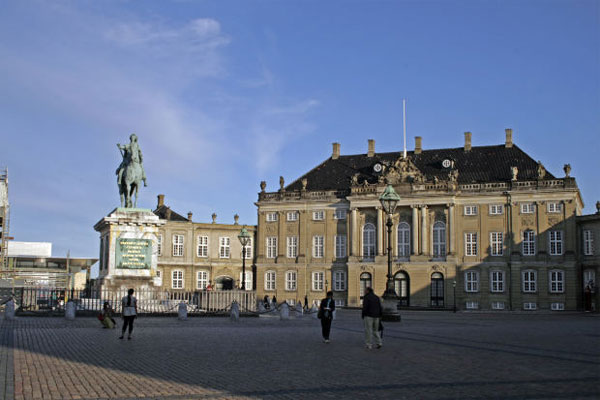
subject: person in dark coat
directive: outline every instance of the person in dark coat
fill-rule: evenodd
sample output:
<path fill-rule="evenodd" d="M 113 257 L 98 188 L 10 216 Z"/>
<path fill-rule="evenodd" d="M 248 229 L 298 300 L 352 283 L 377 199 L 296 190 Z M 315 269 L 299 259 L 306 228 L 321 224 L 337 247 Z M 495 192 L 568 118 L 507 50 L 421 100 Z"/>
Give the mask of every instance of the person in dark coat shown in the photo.
<path fill-rule="evenodd" d="M 331 325 L 333 317 L 333 312 L 335 309 L 335 302 L 333 299 L 333 294 L 332 290 L 327 292 L 327 297 L 321 301 L 318 315 L 321 321 L 323 339 L 325 343 L 330 343 L 330 335 Z"/>
<path fill-rule="evenodd" d="M 375 295 L 372 288 L 368 287 L 366 290 L 366 294 L 363 299 L 362 316 L 365 328 L 365 344 L 368 349 L 372 349 L 372 343 L 374 337 L 377 350 L 382 347 L 382 341 L 379 329 L 382 313 L 382 309 L 381 302 L 378 296 Z"/>

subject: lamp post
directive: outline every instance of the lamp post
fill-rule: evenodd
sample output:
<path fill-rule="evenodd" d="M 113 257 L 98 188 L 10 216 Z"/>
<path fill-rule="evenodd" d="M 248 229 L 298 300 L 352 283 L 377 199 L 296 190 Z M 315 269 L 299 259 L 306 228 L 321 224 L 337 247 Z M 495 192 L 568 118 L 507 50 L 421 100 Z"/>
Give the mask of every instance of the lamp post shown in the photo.
<path fill-rule="evenodd" d="M 241 289 L 245 291 L 245 283 L 246 279 L 245 270 L 246 248 L 250 241 L 251 237 L 250 235 L 244 226 L 238 236 L 238 238 L 242 246 L 242 276 Z"/>
<path fill-rule="evenodd" d="M 453 280 L 453 312 L 456 313 L 456 280 Z"/>
<path fill-rule="evenodd" d="M 392 216 L 401 197 L 393 189 L 392 185 L 388 184 L 383 193 L 379 198 L 380 201 L 384 210 L 388 216 L 386 224 L 387 228 L 388 240 L 387 250 L 388 258 L 388 267 L 386 289 L 383 298 L 383 320 L 400 321 L 400 315 L 397 309 L 398 297 L 395 291 L 392 270 L 392 257 L 391 236 L 393 223 L 392 220 Z"/>

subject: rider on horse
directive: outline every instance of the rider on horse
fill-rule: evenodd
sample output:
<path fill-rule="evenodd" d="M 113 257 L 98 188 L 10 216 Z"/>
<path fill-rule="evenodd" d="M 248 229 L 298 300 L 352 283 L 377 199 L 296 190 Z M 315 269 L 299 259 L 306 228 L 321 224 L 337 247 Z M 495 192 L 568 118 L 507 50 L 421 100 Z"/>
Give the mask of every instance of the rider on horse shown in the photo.
<path fill-rule="evenodd" d="M 122 152 L 123 159 L 116 171 L 118 177 L 117 181 L 120 188 L 122 183 L 123 174 L 125 167 L 129 165 L 133 162 L 138 162 L 140 166 L 142 174 L 142 179 L 144 183 L 144 186 L 147 186 L 145 172 L 143 166 L 143 160 L 142 153 L 139 147 L 137 140 L 137 136 L 133 133 L 130 137 L 130 144 L 125 145 L 117 144 L 118 147 Z"/>

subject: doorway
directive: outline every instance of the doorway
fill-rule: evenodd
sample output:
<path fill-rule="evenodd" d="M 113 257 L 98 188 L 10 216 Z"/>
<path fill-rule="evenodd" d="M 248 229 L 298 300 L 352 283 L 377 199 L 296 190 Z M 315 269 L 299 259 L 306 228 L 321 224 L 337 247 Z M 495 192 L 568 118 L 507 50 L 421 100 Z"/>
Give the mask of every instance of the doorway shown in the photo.
<path fill-rule="evenodd" d="M 442 274 L 438 272 L 436 272 L 431 275 L 431 283 L 430 287 L 431 299 L 431 307 L 444 307 L 444 278 Z"/>
<path fill-rule="evenodd" d="M 234 281 L 231 277 L 225 276 L 220 276 L 222 277 L 217 277 L 215 281 L 216 283 L 216 289 L 219 290 L 232 290 L 234 286 Z"/>
<path fill-rule="evenodd" d="M 403 271 L 400 271 L 395 274 L 394 279 L 394 287 L 396 294 L 400 300 L 399 305 L 405 307 L 409 307 L 409 294 L 410 292 L 409 277 L 407 273 Z"/>

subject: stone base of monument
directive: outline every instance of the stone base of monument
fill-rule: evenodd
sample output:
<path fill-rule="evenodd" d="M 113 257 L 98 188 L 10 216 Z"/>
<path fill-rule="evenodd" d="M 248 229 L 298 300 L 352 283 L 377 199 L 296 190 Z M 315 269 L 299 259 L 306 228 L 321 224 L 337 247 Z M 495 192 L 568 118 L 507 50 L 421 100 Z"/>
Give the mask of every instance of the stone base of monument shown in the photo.
<path fill-rule="evenodd" d="M 132 208 L 116 208 L 105 217 L 95 224 L 94 229 L 100 233 L 100 252 L 98 286 L 104 290 L 125 290 L 133 288 L 139 291 L 160 286 L 160 279 L 156 275 L 157 266 L 158 240 L 159 227 L 167 222 L 159 219 L 150 209 Z"/>
<path fill-rule="evenodd" d="M 382 321 L 400 321 L 401 317 L 397 307 L 399 300 L 395 295 L 389 296 L 385 294 L 381 297 L 382 303 Z"/>

